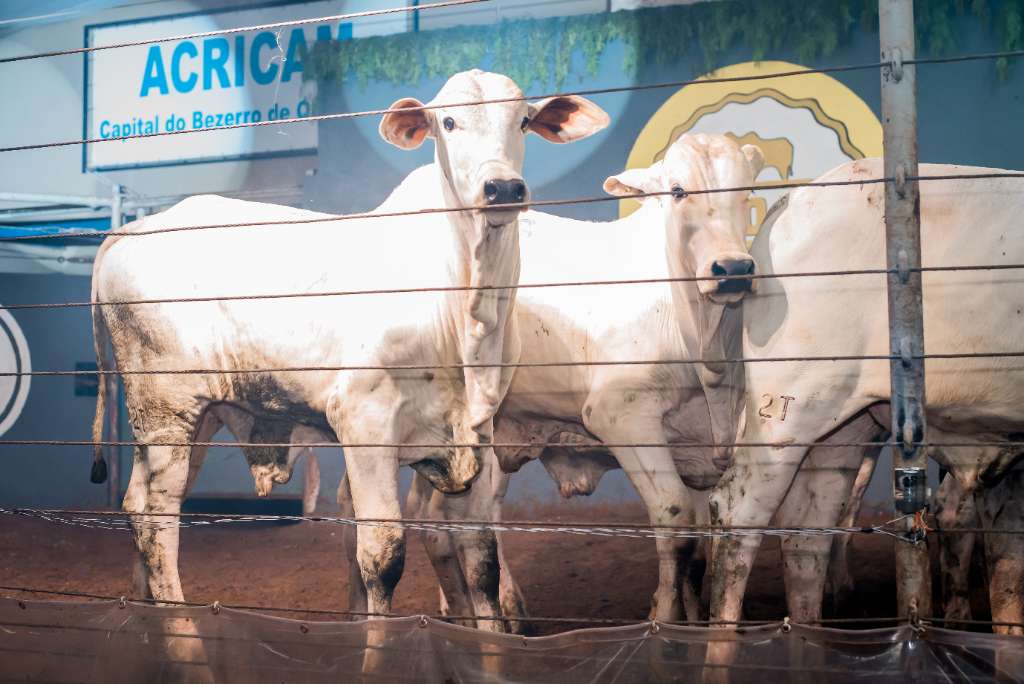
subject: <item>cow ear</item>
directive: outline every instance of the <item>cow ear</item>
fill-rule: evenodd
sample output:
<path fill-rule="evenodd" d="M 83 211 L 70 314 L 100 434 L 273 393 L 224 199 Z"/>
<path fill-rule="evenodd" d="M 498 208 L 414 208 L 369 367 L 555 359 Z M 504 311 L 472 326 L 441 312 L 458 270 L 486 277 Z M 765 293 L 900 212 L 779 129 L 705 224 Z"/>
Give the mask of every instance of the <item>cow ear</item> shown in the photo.
<path fill-rule="evenodd" d="M 417 148 L 421 145 L 426 137 L 430 135 L 430 121 L 429 112 L 420 108 L 425 105 L 415 98 L 403 98 L 390 105 L 389 110 L 406 110 L 410 111 L 392 111 L 384 115 L 379 128 L 380 135 L 390 143 L 400 148 L 409 150 Z"/>
<path fill-rule="evenodd" d="M 755 145 L 747 144 L 740 147 L 747 160 L 752 172 L 754 180 L 759 174 L 764 167 L 765 163 L 765 158 L 760 148 Z"/>
<path fill-rule="evenodd" d="M 656 191 L 658 176 L 656 172 L 656 166 L 646 168 L 628 169 L 619 174 L 607 177 L 602 188 L 609 194 L 615 196 L 637 195 Z"/>
<path fill-rule="evenodd" d="M 583 139 L 604 129 L 610 123 L 610 117 L 603 109 L 589 100 L 579 96 L 572 95 L 551 97 L 529 104 L 529 130 L 554 143 L 567 143 Z"/>

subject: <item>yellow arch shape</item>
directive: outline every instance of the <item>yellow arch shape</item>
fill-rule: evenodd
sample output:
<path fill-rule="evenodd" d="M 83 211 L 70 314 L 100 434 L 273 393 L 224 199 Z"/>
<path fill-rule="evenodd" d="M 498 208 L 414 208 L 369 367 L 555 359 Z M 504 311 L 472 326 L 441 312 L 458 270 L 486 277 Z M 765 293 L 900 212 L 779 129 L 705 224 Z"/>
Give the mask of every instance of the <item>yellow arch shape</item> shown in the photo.
<path fill-rule="evenodd" d="M 841 147 L 852 158 L 882 156 L 882 127 L 873 111 L 858 95 L 840 82 L 826 74 L 811 72 L 807 67 L 782 61 L 762 61 L 731 65 L 705 75 L 673 94 L 653 115 L 639 134 L 627 160 L 626 169 L 648 167 L 657 160 L 672 141 L 694 126 L 703 115 L 720 109 L 730 102 L 749 103 L 760 97 L 771 97 L 790 107 L 808 109 L 819 123 L 835 131 Z M 809 71 L 801 75 L 740 81 L 700 83 L 709 79 L 759 77 L 773 72 Z M 636 200 L 621 200 L 618 213 L 623 217 L 633 212 L 639 205 Z M 752 121 L 749 130 L 756 132 L 756 122 Z"/>

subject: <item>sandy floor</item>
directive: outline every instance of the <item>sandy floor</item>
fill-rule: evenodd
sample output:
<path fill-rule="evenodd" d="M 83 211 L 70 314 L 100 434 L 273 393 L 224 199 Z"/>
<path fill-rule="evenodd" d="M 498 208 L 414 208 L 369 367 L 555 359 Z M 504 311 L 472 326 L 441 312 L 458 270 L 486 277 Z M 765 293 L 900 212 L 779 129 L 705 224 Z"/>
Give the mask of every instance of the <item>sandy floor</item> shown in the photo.
<path fill-rule="evenodd" d="M 243 524 L 183 529 L 181 567 L 186 597 L 194 601 L 323 609 L 346 609 L 347 572 L 338 526 L 322 523 L 278 524 Z M 514 533 L 506 535 L 507 555 L 533 615 L 644 619 L 656 581 L 657 566 L 652 541 L 546 533 Z M 119 595 L 131 593 L 132 542 L 127 532 L 90 530 L 31 519 L 0 517 L 0 584 Z M 841 617 L 876 617 L 893 615 L 895 602 L 892 538 L 874 535 L 855 538 L 853 564 L 858 592 Z M 776 619 L 785 615 L 783 582 L 777 541 L 767 540 L 763 545 L 746 600 L 747 619 Z M 436 580 L 416 534 L 411 535 L 405 572 L 395 597 L 394 611 L 405 613 L 436 613 L 437 605 Z M 543 510 L 511 511 L 507 518 L 643 521 L 643 515 L 634 507 L 564 505 Z M 571 626 L 545 625 L 539 631 L 550 632 Z"/>

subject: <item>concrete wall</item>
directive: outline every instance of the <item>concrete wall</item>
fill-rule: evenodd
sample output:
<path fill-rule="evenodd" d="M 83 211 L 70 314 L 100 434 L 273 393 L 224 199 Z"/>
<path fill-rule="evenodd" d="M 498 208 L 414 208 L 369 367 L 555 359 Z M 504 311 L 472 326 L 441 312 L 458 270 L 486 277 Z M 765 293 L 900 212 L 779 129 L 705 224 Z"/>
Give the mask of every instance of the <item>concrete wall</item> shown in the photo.
<path fill-rule="evenodd" d="M 373 118 L 321 124 L 318 156 L 279 160 L 225 163 L 83 175 L 78 148 L 0 156 L 0 188 L 6 191 L 105 194 L 109 183 L 118 182 L 146 195 L 230 191 L 282 184 L 302 186 L 304 204 L 328 211 L 358 211 L 373 208 L 409 170 L 430 160 L 429 145 L 414 153 L 400 151 L 380 141 Z M 1019 169 L 1024 153 L 1024 139 L 1018 134 L 1024 89 L 1024 65 L 1015 65 L 1007 81 L 1000 82 L 990 61 L 919 67 L 920 159 Z M 614 123 L 608 130 L 580 144 L 556 147 L 530 136 L 525 173 L 538 200 L 598 195 L 605 176 L 623 170 L 631 147 L 642 127 L 674 91 L 652 90 L 594 97 L 610 113 Z M 67 57 L 0 68 L 0 87 L 10 95 L 0 113 L 0 146 L 78 136 L 81 131 L 81 57 Z M 4 447 L 5 477 L 0 479 L 0 505 L 93 505 L 103 502 L 103 491 L 87 482 L 88 449 Z M 74 396 L 71 379 L 36 378 L 21 418 L 5 437 L 12 439 L 88 438 L 93 399 Z M 87 309 L 14 313 L 29 341 L 34 369 L 64 369 L 93 358 Z M 612 43 L 592 78 L 578 62 L 567 86 L 593 88 L 684 79 L 702 75 L 701 56 L 695 52 L 671 65 L 643 64 L 635 75 L 623 72 L 624 46 Z M 321 89 L 325 111 L 348 111 L 382 107 L 404 95 L 430 99 L 444 80 L 431 79 L 407 86 L 378 83 Z M 68 301 L 88 298 L 88 278 L 0 274 L 0 302 Z M 0 43 L 0 54 L 8 55 L 80 43 L 85 19 L 21 31 Z M 212 453 L 199 481 L 200 492 L 251 491 L 251 481 L 236 450 Z M 877 31 L 867 30 L 836 53 L 806 66 L 825 66 L 877 61 Z M 835 75 L 879 114 L 879 73 L 870 70 Z M 512 497 L 554 497 L 554 489 L 538 466 L 513 479 Z M 972 20 L 959 24 L 962 52 L 983 52 L 998 49 L 991 37 Z M 608 220 L 617 215 L 617 204 L 609 203 L 553 209 L 559 214 Z M 617 500 L 634 496 L 621 474 L 613 473 L 603 482 L 597 496 Z M 342 469 L 337 451 L 326 458 L 324 492 L 329 497 Z M 151 14 L 153 9 L 142 6 L 89 18 L 89 23 Z M 723 65 L 750 61 L 749 49 L 736 48 L 723 58 Z M 181 1 L 160 5 L 160 13 L 194 8 L 202 3 Z M 888 473 L 877 480 L 874 497 L 881 502 L 888 498 Z M 536 11 L 536 3 L 501 3 L 509 11 Z M 798 62 L 793 51 L 783 48 L 764 57 Z M 582 0 L 570 4 L 573 11 L 590 6 Z"/>

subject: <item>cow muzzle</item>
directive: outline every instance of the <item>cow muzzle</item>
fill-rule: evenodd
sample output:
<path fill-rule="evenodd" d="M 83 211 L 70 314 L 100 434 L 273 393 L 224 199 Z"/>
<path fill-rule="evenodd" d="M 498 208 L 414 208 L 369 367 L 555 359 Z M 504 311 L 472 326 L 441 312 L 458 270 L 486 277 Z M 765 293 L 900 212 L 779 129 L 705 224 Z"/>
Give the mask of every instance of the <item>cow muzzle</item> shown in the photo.
<path fill-rule="evenodd" d="M 746 255 L 722 255 L 707 264 L 701 276 L 706 279 L 698 281 L 698 289 L 700 293 L 717 303 L 729 303 L 738 301 L 748 293 L 752 293 L 755 289 L 753 277 L 756 271 L 756 263 L 752 258 Z"/>
<path fill-rule="evenodd" d="M 479 177 L 483 179 L 480 183 L 478 204 L 486 207 L 483 212 L 489 225 L 493 227 L 505 225 L 514 221 L 519 212 L 526 208 L 506 205 L 518 205 L 529 201 L 529 189 L 524 179 L 505 164 L 490 162 L 482 167 Z"/>

